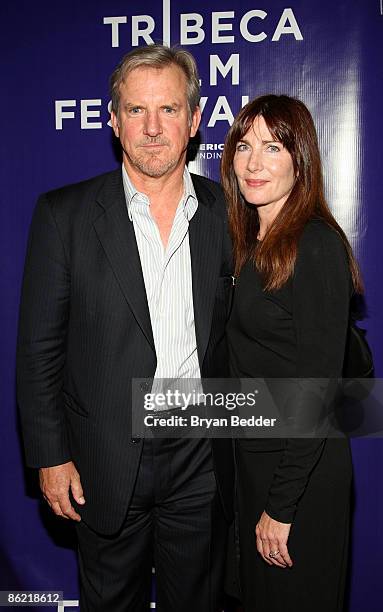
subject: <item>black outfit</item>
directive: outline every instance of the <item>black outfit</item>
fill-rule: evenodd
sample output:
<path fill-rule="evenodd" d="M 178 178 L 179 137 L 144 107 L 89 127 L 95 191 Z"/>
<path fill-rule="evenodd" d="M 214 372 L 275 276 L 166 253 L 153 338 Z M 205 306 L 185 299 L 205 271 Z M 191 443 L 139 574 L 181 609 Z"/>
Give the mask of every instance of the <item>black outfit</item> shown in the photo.
<path fill-rule="evenodd" d="M 165 457 L 148 477 L 148 442 L 135 438 L 131 426 L 132 378 L 152 378 L 156 369 L 156 355 L 139 254 L 133 226 L 128 216 L 120 169 L 46 194 L 40 198 L 32 221 L 26 261 L 20 315 L 18 350 L 18 393 L 27 463 L 31 467 L 54 466 L 72 460 L 79 471 L 86 501 L 83 507 L 74 505 L 85 523 L 79 528 L 83 579 L 81 606 L 94 612 L 116 612 L 115 592 L 123 593 L 127 601 L 119 600 L 121 609 L 137 612 L 148 607 L 146 592 L 153 552 L 159 560 L 159 573 L 165 572 L 160 550 L 165 551 L 162 532 L 157 529 L 157 505 L 166 498 L 168 510 L 173 509 L 174 534 L 178 533 L 177 545 L 168 548 L 168 562 L 178 567 L 178 593 L 190 594 L 191 587 L 212 591 L 200 610 L 216 611 L 221 582 L 210 574 L 217 569 L 208 561 L 207 546 L 214 555 L 216 538 L 224 543 L 227 522 L 232 512 L 233 465 L 230 440 L 203 441 L 198 452 L 188 439 L 181 441 L 177 448 L 164 442 L 155 451 Z M 199 206 L 189 225 L 196 340 L 201 374 L 205 378 L 227 376 L 228 364 L 225 330 L 231 269 L 231 251 L 226 225 L 226 208 L 221 189 L 216 183 L 198 176 L 192 176 Z M 218 537 L 212 529 L 210 519 L 195 524 L 196 538 L 204 538 L 203 545 L 195 546 L 195 538 L 186 538 L 185 529 L 193 534 L 196 506 L 206 515 L 211 511 L 220 527 Z M 166 611 L 179 610 L 176 594 L 165 592 L 170 583 L 164 579 L 160 584 L 159 608 Z M 120 538 L 109 559 L 100 559 L 103 538 Z M 140 583 L 145 592 L 131 594 L 129 585 L 134 584 L 138 566 L 147 572 Z M 135 520 L 137 512 L 146 512 L 152 525 L 141 531 Z M 201 568 L 197 582 L 189 576 L 190 567 Z M 178 491 L 179 475 L 188 466 L 189 479 L 183 480 Z M 131 549 L 127 551 L 126 533 L 133 532 Z M 202 488 L 198 478 L 207 471 L 210 475 Z M 110 581 L 121 579 L 123 574 L 126 584 L 110 586 Z M 167 464 L 174 465 L 174 479 L 168 477 Z M 184 538 L 178 526 L 182 515 L 184 522 Z M 101 536 L 96 546 L 91 532 Z M 162 487 L 154 492 L 153 482 Z M 179 516 L 176 511 L 181 498 Z"/>
<path fill-rule="evenodd" d="M 217 611 L 222 609 L 222 577 L 225 555 L 227 523 L 222 511 L 211 461 L 210 445 L 204 440 L 190 439 L 145 439 L 134 492 L 124 524 L 117 536 L 109 537 L 93 532 L 83 521 L 76 525 L 79 543 L 79 553 L 81 584 L 81 612 L 92 612 L 100 610 L 107 612 L 147 611 L 151 588 L 151 567 L 155 566 L 156 582 L 156 609 L 163 612 L 169 612 L 205 610 Z M 187 580 L 181 574 L 182 570 L 187 572 Z"/>
<path fill-rule="evenodd" d="M 242 594 L 246 612 L 340 612 L 342 608 L 348 541 L 350 487 L 352 471 L 349 443 L 344 439 L 292 439 L 239 440 L 236 449 L 238 480 L 238 502 L 241 563 L 240 567 Z M 263 292 L 261 277 L 250 262 L 243 267 L 235 289 L 233 308 L 228 327 L 229 346 L 232 374 L 239 377 L 339 378 L 342 373 L 352 288 L 346 252 L 339 235 L 322 221 L 313 219 L 306 226 L 298 243 L 298 253 L 294 274 L 280 290 Z M 275 520 L 292 524 L 288 546 L 294 564 L 292 569 L 282 569 L 266 564 L 256 550 L 255 527 L 264 509 Z M 301 411 L 305 409 L 304 402 L 297 396 Z"/>

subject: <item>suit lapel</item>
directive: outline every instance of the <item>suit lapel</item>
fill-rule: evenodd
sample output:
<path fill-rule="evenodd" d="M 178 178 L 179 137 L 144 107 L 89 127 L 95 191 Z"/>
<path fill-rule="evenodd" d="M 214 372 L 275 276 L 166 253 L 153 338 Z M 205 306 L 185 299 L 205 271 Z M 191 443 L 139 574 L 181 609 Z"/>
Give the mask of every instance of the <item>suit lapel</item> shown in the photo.
<path fill-rule="evenodd" d="M 94 227 L 122 291 L 129 305 L 138 324 L 141 328 L 151 346 L 155 350 L 151 323 L 141 265 L 133 225 L 128 216 L 122 179 L 121 170 L 109 175 L 97 197 L 97 201 L 105 211 L 94 222 Z"/>
<path fill-rule="evenodd" d="M 191 256 L 193 295 L 194 315 L 197 346 L 200 366 L 202 365 L 210 334 L 217 282 L 219 276 L 222 257 L 222 221 L 220 217 L 212 212 L 211 208 L 215 198 L 211 192 L 193 176 L 193 182 L 199 204 L 198 208 L 189 225 L 189 240 Z"/>
<path fill-rule="evenodd" d="M 128 216 L 121 173 L 119 169 L 109 175 L 97 197 L 97 202 L 103 207 L 103 213 L 94 220 L 94 227 L 126 300 L 130 307 L 135 318 L 153 349 L 155 349 L 150 317 L 140 259 L 133 226 Z M 222 219 L 211 210 L 215 197 L 198 178 L 193 176 L 193 182 L 199 204 L 198 208 L 189 225 L 189 240 L 191 256 L 193 300 L 197 347 L 200 364 L 202 366 L 210 334 L 217 281 L 220 271 L 222 252 Z"/>

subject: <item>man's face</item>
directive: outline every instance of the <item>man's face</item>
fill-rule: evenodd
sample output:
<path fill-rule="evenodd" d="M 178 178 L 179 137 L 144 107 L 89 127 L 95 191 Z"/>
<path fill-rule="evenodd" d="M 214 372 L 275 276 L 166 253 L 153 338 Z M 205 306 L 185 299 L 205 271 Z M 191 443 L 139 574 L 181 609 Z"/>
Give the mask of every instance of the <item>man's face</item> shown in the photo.
<path fill-rule="evenodd" d="M 200 121 L 200 109 L 196 109 L 191 119 L 191 125 L 189 120 L 186 89 L 186 78 L 182 70 L 174 64 L 160 69 L 149 67 L 139 67 L 130 72 L 120 87 L 120 104 L 118 117 L 112 112 L 111 119 L 115 135 L 120 139 L 123 150 L 123 158 L 126 169 L 134 176 L 158 178 L 167 175 L 171 175 L 174 170 L 184 166 L 186 158 L 186 150 L 189 138 L 196 134 Z"/>

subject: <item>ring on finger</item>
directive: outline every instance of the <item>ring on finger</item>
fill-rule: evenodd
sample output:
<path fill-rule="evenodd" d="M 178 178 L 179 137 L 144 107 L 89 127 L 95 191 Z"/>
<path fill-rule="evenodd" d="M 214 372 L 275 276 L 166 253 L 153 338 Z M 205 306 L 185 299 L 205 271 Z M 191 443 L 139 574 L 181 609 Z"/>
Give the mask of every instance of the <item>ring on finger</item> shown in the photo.
<path fill-rule="evenodd" d="M 274 558 L 278 556 L 280 553 L 280 551 L 278 550 L 274 551 L 270 551 L 269 555 L 267 555 L 271 558 Z"/>

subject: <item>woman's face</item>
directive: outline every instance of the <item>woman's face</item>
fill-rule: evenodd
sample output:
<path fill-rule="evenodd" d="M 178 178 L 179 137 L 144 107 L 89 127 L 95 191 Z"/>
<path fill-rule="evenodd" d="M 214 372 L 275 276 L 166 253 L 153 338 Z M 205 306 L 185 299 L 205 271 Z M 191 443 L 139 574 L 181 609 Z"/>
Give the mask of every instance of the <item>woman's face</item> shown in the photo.
<path fill-rule="evenodd" d="M 278 213 L 287 199 L 293 187 L 295 179 L 292 157 L 280 142 L 274 140 L 262 116 L 257 116 L 251 127 L 241 140 L 237 143 L 233 163 L 240 191 L 247 202 L 259 206 L 266 206 Z"/>

